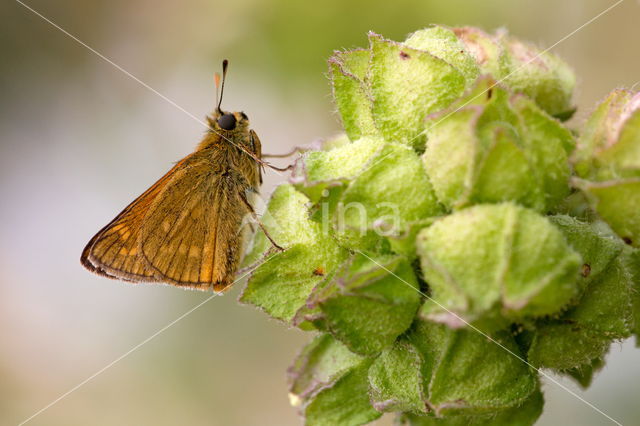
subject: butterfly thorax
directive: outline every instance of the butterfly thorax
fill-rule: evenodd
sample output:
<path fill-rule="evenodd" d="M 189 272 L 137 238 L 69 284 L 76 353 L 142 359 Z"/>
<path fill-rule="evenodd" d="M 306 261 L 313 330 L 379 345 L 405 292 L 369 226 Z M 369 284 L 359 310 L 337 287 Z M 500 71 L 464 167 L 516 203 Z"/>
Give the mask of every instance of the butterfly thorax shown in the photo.
<path fill-rule="evenodd" d="M 210 153 L 214 164 L 218 167 L 240 173 L 250 186 L 257 189 L 261 181 L 259 166 L 261 151 L 260 141 L 254 131 L 250 129 L 248 117 L 242 112 L 229 112 L 217 111 L 207 118 L 209 129 L 198 146 L 196 151 L 206 151 Z"/>

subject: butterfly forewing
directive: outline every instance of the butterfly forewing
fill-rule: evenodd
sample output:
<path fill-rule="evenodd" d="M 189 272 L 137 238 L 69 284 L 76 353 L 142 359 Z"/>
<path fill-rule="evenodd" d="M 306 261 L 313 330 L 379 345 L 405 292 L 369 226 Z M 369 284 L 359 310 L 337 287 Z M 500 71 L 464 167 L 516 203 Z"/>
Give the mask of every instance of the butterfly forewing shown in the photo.
<path fill-rule="evenodd" d="M 82 264 L 92 271 L 111 278 L 124 279 L 134 281 L 156 281 L 154 270 L 146 263 L 139 250 L 139 241 L 140 233 L 144 219 L 150 207 L 158 195 L 173 178 L 175 172 L 183 167 L 184 160 L 175 166 L 151 187 L 129 205 L 122 212 L 91 239 L 83 251 L 81 258 Z"/>

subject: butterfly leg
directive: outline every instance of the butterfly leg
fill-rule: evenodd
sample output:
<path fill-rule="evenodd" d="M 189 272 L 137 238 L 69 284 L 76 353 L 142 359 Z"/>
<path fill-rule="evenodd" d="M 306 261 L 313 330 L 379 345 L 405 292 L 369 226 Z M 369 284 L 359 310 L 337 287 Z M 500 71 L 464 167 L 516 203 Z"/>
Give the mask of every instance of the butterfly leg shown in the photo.
<path fill-rule="evenodd" d="M 277 171 L 283 172 L 293 169 L 293 164 L 283 168 L 275 166 L 268 162 L 262 160 L 263 155 L 261 153 L 261 144 L 260 140 L 255 131 L 251 130 L 250 133 L 250 141 L 252 146 L 258 157 L 258 164 L 263 172 L 265 166 Z M 262 177 L 260 173 L 260 183 L 262 183 Z"/>
<path fill-rule="evenodd" d="M 268 162 L 263 164 L 265 165 L 273 170 L 283 172 L 289 171 L 289 170 L 293 169 L 294 165 L 292 164 L 285 167 L 279 167 L 275 166 L 270 163 L 269 164 Z"/>
<path fill-rule="evenodd" d="M 312 149 L 314 148 L 296 146 L 296 147 L 285 153 L 281 154 L 268 154 L 266 153 L 261 155 L 261 158 L 286 158 L 291 156 L 297 153 L 303 153 Z"/>
<path fill-rule="evenodd" d="M 241 199 L 249 211 L 256 222 L 260 227 L 273 246 L 280 251 L 284 251 L 284 248 L 277 244 L 273 239 L 261 221 L 244 193 L 240 193 L 239 195 Z"/>

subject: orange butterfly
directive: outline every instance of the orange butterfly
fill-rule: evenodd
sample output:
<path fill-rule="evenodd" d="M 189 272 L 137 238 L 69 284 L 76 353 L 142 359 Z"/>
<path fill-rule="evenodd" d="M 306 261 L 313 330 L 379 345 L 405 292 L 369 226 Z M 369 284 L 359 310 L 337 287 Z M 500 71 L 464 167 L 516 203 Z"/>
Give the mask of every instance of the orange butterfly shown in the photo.
<path fill-rule="evenodd" d="M 177 163 L 172 169 L 128 206 L 89 241 L 81 256 L 81 262 L 90 271 L 111 278 L 134 282 L 153 282 L 166 283 L 193 289 L 223 291 L 233 283 L 248 232 L 241 230 L 244 216 L 249 213 L 255 217 L 250 195 L 257 192 L 262 181 L 261 143 L 255 132 L 249 128 L 248 117 L 242 112 L 225 112 L 220 109 L 222 92 L 216 110 L 208 119 L 209 130 L 194 152 Z M 223 62 L 222 93 L 228 61 Z M 216 74 L 216 87 L 220 79 Z"/>

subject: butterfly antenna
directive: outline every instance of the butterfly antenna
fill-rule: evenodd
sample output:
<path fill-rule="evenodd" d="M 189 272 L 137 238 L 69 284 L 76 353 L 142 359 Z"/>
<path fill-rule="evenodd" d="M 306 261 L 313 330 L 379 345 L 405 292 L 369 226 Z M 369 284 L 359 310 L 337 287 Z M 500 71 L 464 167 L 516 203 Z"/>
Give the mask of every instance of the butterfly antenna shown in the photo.
<path fill-rule="evenodd" d="M 221 109 L 221 104 L 223 96 L 226 77 L 228 65 L 228 60 L 224 58 L 222 65 L 222 80 L 220 84 L 220 75 L 216 73 L 216 94 L 217 106 L 216 108 L 218 112 L 222 112 Z M 220 95 L 218 98 L 218 88 L 220 88 Z"/>
<path fill-rule="evenodd" d="M 219 101 L 219 97 L 220 81 L 220 74 L 216 72 L 214 75 L 215 91 L 215 101 L 214 105 L 218 105 Z"/>

